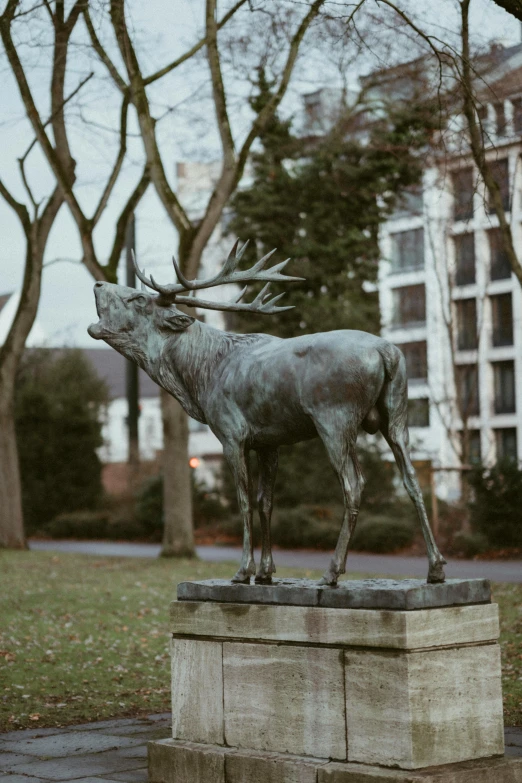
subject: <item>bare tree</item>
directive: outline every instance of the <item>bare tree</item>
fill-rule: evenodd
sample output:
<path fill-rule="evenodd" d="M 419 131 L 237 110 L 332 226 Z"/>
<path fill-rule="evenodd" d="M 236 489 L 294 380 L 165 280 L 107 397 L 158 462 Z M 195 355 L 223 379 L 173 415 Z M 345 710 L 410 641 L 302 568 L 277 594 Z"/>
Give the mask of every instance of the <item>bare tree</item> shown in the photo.
<path fill-rule="evenodd" d="M 28 336 L 35 319 L 40 295 L 43 260 L 47 241 L 55 219 L 63 203 L 67 203 L 79 229 L 83 252 L 83 263 L 97 280 L 115 280 L 117 267 L 124 242 L 127 221 L 147 188 L 149 180 L 146 164 L 139 182 L 126 201 L 116 222 L 113 244 L 106 264 L 101 263 L 94 250 L 93 233 L 106 207 L 121 170 L 126 153 L 128 101 L 123 100 L 121 108 L 120 143 L 116 158 L 92 215 L 86 216 L 75 195 L 76 163 L 72 155 L 68 134 L 67 108 L 94 74 L 86 75 L 69 95 L 65 95 L 67 56 L 73 31 L 84 7 L 84 2 L 76 2 L 66 17 L 63 0 L 56 0 L 54 11 L 49 3 L 37 4 L 30 9 L 22 10 L 19 0 L 9 0 L 0 19 L 0 33 L 6 56 L 18 87 L 27 118 L 36 136 L 19 161 L 20 174 L 26 192 L 28 205 L 16 199 L 4 184 L 0 181 L 0 193 L 17 215 L 24 233 L 26 244 L 25 272 L 19 306 L 6 341 L 0 350 L 0 546 L 21 547 L 25 545 L 21 501 L 21 493 L 13 412 L 16 371 Z M 51 23 L 50 114 L 46 120 L 30 87 L 20 52 L 24 45 L 16 43 L 12 33 L 18 24 L 26 24 L 28 16 L 41 14 L 44 8 Z M 55 177 L 56 184 L 50 198 L 44 203 L 38 202 L 32 192 L 27 171 L 29 157 L 36 144 L 43 151 Z M 53 141 L 48 134 L 48 127 L 52 130 Z"/>
<path fill-rule="evenodd" d="M 239 144 L 235 139 L 229 111 L 229 98 L 222 70 L 222 53 L 218 32 L 235 13 L 244 8 L 249 15 L 256 13 L 253 5 L 240 0 L 218 21 L 216 0 L 207 0 L 205 8 L 205 30 L 203 38 L 183 56 L 149 76 L 144 76 L 135 45 L 129 31 L 124 0 L 111 0 L 110 11 L 112 25 L 126 73 L 126 80 L 121 75 L 106 46 L 102 45 L 88 12 L 84 11 L 92 45 L 121 93 L 135 108 L 149 172 L 152 182 L 169 218 L 179 235 L 179 261 L 183 274 L 189 278 L 196 278 L 203 253 L 222 215 L 226 205 L 241 179 L 253 143 L 275 113 L 287 91 L 300 49 L 306 33 L 320 12 L 325 0 L 304 3 L 304 13 L 297 20 L 292 31 L 285 30 L 286 44 L 272 98 L 251 120 Z M 157 125 L 147 87 L 186 61 L 188 57 L 204 49 L 210 77 L 215 120 L 220 141 L 222 157 L 222 169 L 200 221 L 191 220 L 169 180 L 166 171 L 166 154 L 158 142 Z M 194 550 L 188 458 L 188 430 L 186 417 L 178 402 L 164 394 L 162 400 L 165 439 L 164 450 L 164 488 L 165 528 L 162 555 L 191 555 Z M 258 13 L 268 13 L 262 4 Z"/>

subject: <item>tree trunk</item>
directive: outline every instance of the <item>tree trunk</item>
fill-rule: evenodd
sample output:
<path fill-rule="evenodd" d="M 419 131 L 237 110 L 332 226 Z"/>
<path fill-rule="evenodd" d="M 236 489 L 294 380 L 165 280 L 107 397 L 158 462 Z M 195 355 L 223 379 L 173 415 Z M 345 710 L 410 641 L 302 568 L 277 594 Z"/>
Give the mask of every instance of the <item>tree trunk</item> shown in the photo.
<path fill-rule="evenodd" d="M 188 418 L 178 401 L 162 389 L 161 398 L 164 437 L 163 464 L 163 491 L 164 529 L 161 556 L 168 557 L 195 557 L 192 517 L 192 495 L 190 473 L 190 467 L 188 463 Z"/>
<path fill-rule="evenodd" d="M 15 549 L 26 549 L 23 520 L 19 466 L 14 417 L 12 406 L 8 404 L 0 408 L 0 547 Z"/>

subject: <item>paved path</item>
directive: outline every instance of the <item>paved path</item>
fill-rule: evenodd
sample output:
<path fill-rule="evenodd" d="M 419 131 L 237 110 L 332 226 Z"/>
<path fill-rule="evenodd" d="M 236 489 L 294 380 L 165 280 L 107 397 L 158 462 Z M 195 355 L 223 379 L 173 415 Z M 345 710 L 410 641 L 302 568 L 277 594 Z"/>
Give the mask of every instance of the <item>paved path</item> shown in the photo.
<path fill-rule="evenodd" d="M 68 552 L 76 552 L 100 556 L 158 557 L 160 545 L 147 544 L 74 541 L 30 541 L 30 548 L 34 550 L 42 550 Z M 353 572 L 397 576 L 426 576 L 427 564 L 425 557 L 409 557 L 390 555 L 378 555 L 355 553 L 349 555 L 348 562 L 349 573 Z M 448 577 L 475 578 L 485 578 L 500 582 L 522 582 L 522 561 L 486 561 L 454 560 L 449 562 L 446 571 Z M 276 550 L 273 555 L 277 565 L 306 569 L 324 569 L 329 562 L 330 552 Z M 210 562 L 225 562 L 238 563 L 242 551 L 237 547 L 198 546 L 197 553 L 202 560 Z M 255 555 L 259 558 L 259 552 Z"/>
<path fill-rule="evenodd" d="M 170 712 L 145 718 L 106 721 L 79 725 L 58 729 L 31 729 L 0 734 L 0 779 L 6 783 L 55 783 L 55 781 L 83 783 L 148 783 L 146 745 L 148 740 L 170 737 Z M 507 728 L 505 732 L 506 746 L 506 756 L 522 756 L 522 728 Z"/>

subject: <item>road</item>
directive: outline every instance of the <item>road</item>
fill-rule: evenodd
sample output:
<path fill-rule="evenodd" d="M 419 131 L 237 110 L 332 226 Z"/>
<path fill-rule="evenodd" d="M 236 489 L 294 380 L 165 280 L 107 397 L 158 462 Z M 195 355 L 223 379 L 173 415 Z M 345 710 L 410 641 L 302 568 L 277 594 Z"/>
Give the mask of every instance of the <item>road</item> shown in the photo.
<path fill-rule="evenodd" d="M 75 541 L 29 541 L 30 549 L 36 551 L 75 552 L 99 556 L 136 557 L 154 558 L 159 555 L 160 545 L 148 544 Z M 384 555 L 353 553 L 348 558 L 348 572 L 366 573 L 374 575 L 405 576 L 425 577 L 427 571 L 427 562 L 425 557 L 406 557 L 398 555 Z M 522 561 L 486 561 L 454 560 L 448 563 L 446 571 L 447 577 L 472 578 L 485 578 L 499 582 L 515 582 L 522 583 Z M 305 569 L 323 570 L 329 562 L 330 552 L 274 550 L 274 558 L 276 565 Z M 242 550 L 238 547 L 197 546 L 197 554 L 202 560 L 208 562 L 225 562 L 238 563 Z M 213 574 L 209 568 L 209 578 Z M 259 560 L 259 551 L 255 555 Z"/>

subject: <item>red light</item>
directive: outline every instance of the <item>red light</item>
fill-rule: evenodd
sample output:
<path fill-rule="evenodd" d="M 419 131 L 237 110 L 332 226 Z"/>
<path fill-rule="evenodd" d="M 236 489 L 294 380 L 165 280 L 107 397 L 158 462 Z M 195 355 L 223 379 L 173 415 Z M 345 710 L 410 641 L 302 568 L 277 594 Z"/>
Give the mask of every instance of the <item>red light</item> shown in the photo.
<path fill-rule="evenodd" d="M 189 463 L 190 467 L 194 469 L 198 467 L 200 464 L 200 460 L 196 457 L 192 457 L 191 459 L 190 457 Z"/>

